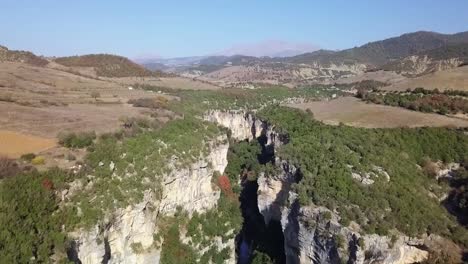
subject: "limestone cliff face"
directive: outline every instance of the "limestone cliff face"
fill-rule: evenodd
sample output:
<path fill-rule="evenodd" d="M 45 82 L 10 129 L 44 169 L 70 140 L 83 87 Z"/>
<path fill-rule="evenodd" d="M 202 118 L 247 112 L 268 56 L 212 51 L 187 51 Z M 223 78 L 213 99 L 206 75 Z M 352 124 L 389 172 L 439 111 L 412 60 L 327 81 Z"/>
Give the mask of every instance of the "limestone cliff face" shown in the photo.
<path fill-rule="evenodd" d="M 255 138 L 259 137 L 262 130 L 263 122 L 256 119 L 253 113 L 249 113 L 245 111 L 239 110 L 233 110 L 231 111 L 210 111 L 205 114 L 204 119 L 208 121 L 216 123 L 231 130 L 231 137 L 237 140 L 251 140 Z"/>
<path fill-rule="evenodd" d="M 285 251 L 287 263 L 342 263 L 342 261 L 359 264 L 370 263 L 413 263 L 425 260 L 428 256 L 428 252 L 417 248 L 424 244 L 424 240 L 411 240 L 407 237 L 403 236 L 398 237 L 397 241 L 392 242 L 390 237 L 374 235 L 361 235 L 359 228 L 354 226 L 354 228 L 341 226 L 338 221 L 338 215 L 324 207 L 301 207 L 296 198 L 296 194 L 290 190 L 291 184 L 295 182 L 300 175 L 298 169 L 284 161 L 280 161 L 281 173 L 274 177 L 267 178 L 263 175 L 259 177 L 258 204 L 260 211 L 263 215 L 266 223 L 272 220 L 281 221 L 285 242 Z M 327 216 L 326 212 L 331 216 L 330 220 Z M 357 243 L 361 238 L 363 243 Z"/>
<path fill-rule="evenodd" d="M 212 176 L 215 171 L 223 173 L 227 165 L 227 153 L 229 146 L 225 135 L 214 142 L 210 143 L 210 152 L 207 157 L 202 158 L 197 162 L 191 165 L 189 168 L 181 169 L 173 165 L 169 166 L 171 173 L 164 178 L 163 198 L 160 207 L 160 212 L 164 214 L 173 214 L 178 206 L 182 207 L 186 211 L 190 213 L 195 211 L 202 212 L 215 206 L 220 195 L 220 191 L 214 191 L 212 187 Z"/>
<path fill-rule="evenodd" d="M 339 225 L 339 216 L 325 207 L 301 207 L 296 197 L 297 196 L 291 189 L 292 184 L 299 181 L 301 177 L 300 169 L 286 161 L 277 157 L 275 163 L 279 169 L 279 174 L 267 177 L 261 174 L 258 180 L 258 206 L 267 225 L 270 220 L 280 221 L 282 226 L 285 241 L 284 245 L 287 263 L 343 263 L 343 262 L 360 264 L 375 263 L 413 263 L 425 260 L 428 256 L 428 252 L 417 247 L 424 244 L 424 240 L 412 240 L 402 235 L 392 242 L 389 237 L 374 235 L 362 235 L 357 224 L 350 228 Z M 232 131 L 232 137 L 238 140 L 251 140 L 262 136 L 266 137 L 266 147 L 274 150 L 283 144 L 288 144 L 288 136 L 276 133 L 274 128 L 265 122 L 257 119 L 253 114 L 242 111 L 212 111 L 207 113 L 205 119 L 219 124 L 228 128 Z M 359 242 L 360 238 L 364 242 Z"/>
<path fill-rule="evenodd" d="M 70 235 L 75 238 L 69 254 L 71 258 L 84 264 L 105 263 L 159 263 L 160 249 L 161 243 L 154 240 L 153 236 L 158 233 L 157 226 L 158 219 L 165 215 L 172 215 L 178 206 L 191 213 L 196 211 L 201 213 L 216 206 L 220 193 L 212 188 L 212 176 L 215 171 L 223 173 L 227 163 L 228 142 L 226 136 L 218 138 L 210 143 L 211 151 L 206 157 L 202 157 L 187 168 L 179 169 L 174 165 L 170 165 L 172 171 L 163 177 L 162 199 L 151 190 L 145 191 L 143 202 L 115 211 L 112 216 L 88 231 L 78 230 Z M 233 262 L 234 258 L 234 240 L 224 243 L 232 248 Z M 169 164 L 176 164 L 174 160 Z"/>
<path fill-rule="evenodd" d="M 268 124 L 268 123 L 256 118 L 254 113 L 241 110 L 232 110 L 230 111 L 210 111 L 205 114 L 204 119 L 207 121 L 213 122 L 230 129 L 231 133 L 231 137 L 237 140 L 251 140 L 263 137 L 266 139 L 265 146 L 278 147 L 288 142 L 287 135 L 281 134 L 276 132 L 274 126 Z"/>

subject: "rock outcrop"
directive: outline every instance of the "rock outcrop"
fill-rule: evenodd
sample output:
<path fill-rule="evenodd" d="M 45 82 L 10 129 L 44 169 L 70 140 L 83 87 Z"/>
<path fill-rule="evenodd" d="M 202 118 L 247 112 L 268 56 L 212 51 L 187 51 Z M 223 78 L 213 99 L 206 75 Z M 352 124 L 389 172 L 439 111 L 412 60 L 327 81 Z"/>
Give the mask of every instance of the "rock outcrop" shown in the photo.
<path fill-rule="evenodd" d="M 174 214 L 178 206 L 189 213 L 196 212 L 201 213 L 216 206 L 220 193 L 212 188 L 212 177 L 215 171 L 222 173 L 227 165 L 227 152 L 229 146 L 225 135 L 209 143 L 212 151 L 205 157 L 201 157 L 198 161 L 183 169 L 178 168 L 174 165 L 168 165 L 171 169 L 169 174 L 163 176 L 162 199 L 151 190 L 145 191 L 143 201 L 135 205 L 131 205 L 126 208 L 119 209 L 106 219 L 90 230 L 78 230 L 69 235 L 74 238 L 68 256 L 77 263 L 87 264 L 102 263 L 159 263 L 160 249 L 160 242 L 154 241 L 154 235 L 158 233 L 157 224 L 160 217 Z M 225 248 L 228 244 L 234 250 L 234 240 L 223 243 Z"/>
<path fill-rule="evenodd" d="M 284 144 L 288 143 L 287 135 L 276 132 L 274 127 L 266 122 L 256 118 L 255 113 L 242 110 L 220 111 L 213 110 L 206 113 L 204 117 L 204 120 L 216 123 L 222 126 L 230 129 L 232 138 L 238 140 L 253 140 L 262 137 L 264 141 L 263 144 L 264 146 L 276 148 Z"/>
<path fill-rule="evenodd" d="M 189 168 L 180 169 L 173 165 L 169 166 L 171 172 L 164 177 L 163 199 L 161 200 L 160 212 L 164 214 L 173 214 L 176 210 L 178 206 L 190 213 L 195 211 L 202 212 L 215 206 L 219 198 L 220 193 L 212 188 L 212 176 L 215 171 L 223 173 L 227 165 L 227 153 L 229 146 L 225 136 L 216 140 L 216 143 L 211 143 L 210 152 L 207 157 L 202 158 L 198 162 L 191 164 Z"/>
<path fill-rule="evenodd" d="M 383 66 L 383 69 L 396 72 L 405 76 L 410 77 L 415 77 L 439 71 L 451 69 L 458 67 L 464 63 L 464 59 L 455 57 L 456 58 L 437 59 L 433 59 L 426 55 L 413 55 L 405 58 L 399 61 L 387 64 Z"/>

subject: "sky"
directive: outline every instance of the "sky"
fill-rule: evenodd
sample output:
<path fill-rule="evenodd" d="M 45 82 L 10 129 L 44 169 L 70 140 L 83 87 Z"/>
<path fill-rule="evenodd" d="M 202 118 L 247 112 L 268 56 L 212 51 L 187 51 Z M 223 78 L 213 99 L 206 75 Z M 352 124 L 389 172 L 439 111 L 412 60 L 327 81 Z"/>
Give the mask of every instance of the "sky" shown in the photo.
<path fill-rule="evenodd" d="M 332 0 L 325 1 L 303 0 L 169 0 L 163 1 L 75 0 L 0 0 L 0 45 L 4 45 L 11 49 L 28 50 L 40 55 L 51 56 L 63 56 L 96 53 L 113 53 L 133 58 L 145 56 L 179 57 L 211 54 L 234 47 L 274 40 L 295 43 L 305 43 L 327 49 L 343 49 L 361 45 L 369 42 L 420 30 L 434 31 L 444 33 L 454 33 L 468 30 L 468 0 L 387 0 Z"/>

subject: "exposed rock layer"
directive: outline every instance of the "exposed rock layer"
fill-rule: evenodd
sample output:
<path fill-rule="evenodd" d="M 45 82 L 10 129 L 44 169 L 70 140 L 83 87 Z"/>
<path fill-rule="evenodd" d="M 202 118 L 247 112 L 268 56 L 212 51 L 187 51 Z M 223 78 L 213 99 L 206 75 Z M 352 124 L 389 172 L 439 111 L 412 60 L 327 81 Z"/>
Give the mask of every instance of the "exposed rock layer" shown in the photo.
<path fill-rule="evenodd" d="M 84 264 L 111 263 L 159 263 L 160 251 L 160 243 L 154 241 L 153 236 L 158 233 L 157 226 L 158 219 L 163 216 L 173 214 L 178 206 L 189 213 L 196 212 L 203 212 L 216 206 L 220 193 L 212 188 L 212 176 L 215 171 L 222 173 L 227 165 L 227 152 L 229 146 L 225 135 L 209 143 L 212 151 L 205 157 L 201 157 L 198 161 L 183 169 L 177 168 L 173 165 L 168 165 L 171 169 L 169 174 L 163 176 L 162 200 L 151 190 L 146 191 L 142 202 L 120 209 L 113 213 L 111 217 L 100 223 L 90 230 L 79 230 L 71 234 L 75 239 L 68 255 L 76 262 Z M 223 246 L 231 246 L 232 258 L 228 263 L 234 263 L 234 240 L 225 242 Z"/>

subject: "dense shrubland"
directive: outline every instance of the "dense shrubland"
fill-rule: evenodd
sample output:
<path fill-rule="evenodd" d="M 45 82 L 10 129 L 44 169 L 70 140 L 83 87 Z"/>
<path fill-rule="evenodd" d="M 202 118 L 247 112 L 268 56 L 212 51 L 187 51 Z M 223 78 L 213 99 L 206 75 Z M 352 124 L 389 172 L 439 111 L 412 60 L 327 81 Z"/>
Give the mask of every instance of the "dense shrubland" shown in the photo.
<path fill-rule="evenodd" d="M 305 113 L 281 107 L 263 109 L 259 114 L 262 118 L 275 125 L 278 130 L 289 134 L 290 142 L 279 149 L 277 155 L 301 168 L 303 179 L 293 188 L 297 191 L 300 203 L 304 205 L 313 204 L 325 206 L 340 213 L 342 223 L 348 225 L 350 221 L 358 222 L 368 233 L 388 234 L 391 230 L 396 229 L 411 236 L 427 233 L 436 233 L 448 236 L 468 246 L 467 232 L 457 224 L 436 199 L 430 196 L 430 191 L 435 193 L 443 191 L 434 178 L 425 174 L 416 165 L 423 162 L 426 158 L 448 162 L 461 162 L 467 159 L 468 137 L 459 131 L 441 128 L 397 129 L 365 129 L 342 126 L 336 127 L 328 126 L 313 120 Z M 385 177 L 377 177 L 374 184 L 366 186 L 352 179 L 351 172 L 362 173 L 375 171 L 376 166 L 383 168 L 390 176 L 390 181 L 386 182 Z"/>
<path fill-rule="evenodd" d="M 453 211 L 459 218 L 460 222 L 466 226 L 468 226 L 468 160 L 466 160 L 459 169 L 454 172 L 452 176 L 449 180 L 450 185 L 452 189 L 447 200 L 450 206 Z"/>
<path fill-rule="evenodd" d="M 98 76 L 109 77 L 132 77 L 136 76 L 140 77 L 149 76 L 161 76 L 161 73 L 152 72 L 137 64 L 124 57 L 114 55 L 104 54 L 89 54 L 91 55 L 76 56 L 55 58 L 55 62 L 56 62 L 65 66 L 74 67 L 94 67 L 95 71 Z"/>
<path fill-rule="evenodd" d="M 462 91 L 447 90 L 443 92 L 439 92 L 437 89 L 433 90 L 428 90 L 421 88 L 417 88 L 417 89 L 404 92 L 396 92 L 396 93 L 373 91 L 372 92 L 363 89 L 359 90 L 357 96 L 363 100 L 369 102 L 394 106 L 398 106 L 417 111 L 426 112 L 432 112 L 444 114 L 468 113 L 468 92 Z"/>
<path fill-rule="evenodd" d="M 239 182 L 239 175 L 244 176 L 249 176 L 252 178 L 256 178 L 257 174 L 262 171 L 262 168 L 258 161 L 258 156 L 261 155 L 261 148 L 260 144 L 256 141 L 248 142 L 243 141 L 235 144 L 232 144 L 228 152 L 228 160 L 229 162 L 226 168 L 225 173 L 229 178 L 231 182 Z M 239 192 L 238 186 L 234 187 L 235 192 Z"/>
<path fill-rule="evenodd" d="M 314 87 L 306 86 L 294 89 L 278 85 L 264 85 L 256 89 L 251 90 L 239 89 L 234 89 L 217 91 L 189 90 L 175 90 L 157 86 L 143 85 L 135 84 L 134 87 L 145 90 L 156 92 L 167 93 L 181 98 L 181 100 L 173 101 L 167 108 L 182 115 L 201 115 L 206 111 L 212 109 L 226 110 L 235 109 L 257 109 L 269 104 L 285 102 L 292 99 L 307 100 L 317 100 L 320 98 L 331 97 L 333 94 L 340 95 L 344 93 L 338 88 L 331 88 L 327 86 Z"/>
<path fill-rule="evenodd" d="M 65 236 L 62 229 L 63 220 L 62 215 L 58 212 L 59 202 L 55 192 L 64 188 L 64 183 L 69 179 L 70 175 L 55 169 L 42 173 L 33 172 L 19 175 L 5 179 L 0 183 L 0 258 L 2 263 L 50 263 L 50 258 L 54 253 L 54 259 L 62 261 L 65 257 Z"/>

